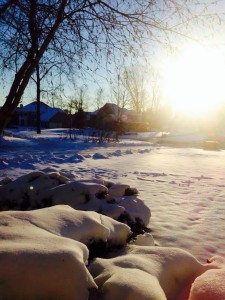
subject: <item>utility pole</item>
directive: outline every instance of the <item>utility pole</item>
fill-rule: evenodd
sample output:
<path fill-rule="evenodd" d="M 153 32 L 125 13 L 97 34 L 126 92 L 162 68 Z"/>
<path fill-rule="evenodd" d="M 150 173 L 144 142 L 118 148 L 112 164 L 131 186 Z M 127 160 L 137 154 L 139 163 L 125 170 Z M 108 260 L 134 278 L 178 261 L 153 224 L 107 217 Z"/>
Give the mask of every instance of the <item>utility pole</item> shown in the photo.
<path fill-rule="evenodd" d="M 36 93 L 37 91 L 36 98 L 37 98 L 36 101 L 36 130 L 37 134 L 41 134 L 41 123 L 40 112 L 41 114 L 40 109 L 40 94 L 41 90 L 40 83 L 41 83 L 40 76 L 39 64 L 37 64 L 36 71 L 36 89 L 37 87 Z"/>

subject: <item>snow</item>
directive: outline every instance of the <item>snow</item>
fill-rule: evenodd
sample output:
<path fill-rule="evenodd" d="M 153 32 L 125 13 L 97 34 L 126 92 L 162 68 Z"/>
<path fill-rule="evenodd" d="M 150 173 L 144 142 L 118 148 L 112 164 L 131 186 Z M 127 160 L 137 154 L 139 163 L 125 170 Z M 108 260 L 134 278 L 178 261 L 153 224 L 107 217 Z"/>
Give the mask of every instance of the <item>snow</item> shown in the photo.
<path fill-rule="evenodd" d="M 225 291 L 224 279 L 225 277 L 225 269 L 221 269 L 217 270 L 210 270 L 202 274 L 201 276 L 197 277 L 192 285 L 192 288 L 190 294 L 189 300 L 199 300 L 203 299 L 212 300 L 220 300 L 224 299 Z"/>
<path fill-rule="evenodd" d="M 18 220 L 25 220 L 32 224 L 35 228 L 37 227 L 55 235 L 64 237 L 79 241 L 87 245 L 95 241 L 102 241 L 121 245 L 125 244 L 131 232 L 128 226 L 105 216 L 92 211 L 80 211 L 73 209 L 69 206 L 65 205 L 56 205 L 56 206 L 30 211 L 9 211 L 1 214 L 13 217 Z"/>
<path fill-rule="evenodd" d="M 106 298 L 110 300 L 115 299 L 128 299 L 132 300 L 141 299 L 164 300 L 179 300 L 188 299 L 190 287 L 193 280 L 211 267 L 210 264 L 204 265 L 197 261 L 192 255 L 182 249 L 162 247 L 142 246 L 132 245 L 121 252 L 119 256 L 109 259 L 104 259 L 98 258 L 90 265 L 89 270 L 98 286 L 100 288 L 100 292 L 104 294 Z"/>
<path fill-rule="evenodd" d="M 73 208 L 99 211 L 116 219 L 124 211 L 128 212 L 131 220 L 135 221 L 140 217 L 144 224 L 151 228 L 151 234 L 147 233 L 140 237 L 130 246 L 136 258 L 144 261 L 134 267 L 133 258 L 128 261 L 127 273 L 120 265 L 125 257 L 116 256 L 119 262 L 119 266 L 106 265 L 106 269 L 113 270 L 104 289 L 108 293 L 106 299 L 125 299 L 130 296 L 130 299 L 169 299 L 178 300 L 174 293 L 180 293 L 180 287 L 171 286 L 169 290 L 159 281 L 158 270 L 165 280 L 176 274 L 175 278 L 181 278 L 182 285 L 191 288 L 190 300 L 204 299 L 217 299 L 215 295 L 209 293 L 215 288 L 209 288 L 208 280 L 216 279 L 212 283 L 221 294 L 217 298 L 221 300 L 225 298 L 224 286 L 221 279 L 224 275 L 225 266 L 221 257 L 225 257 L 225 241 L 223 233 L 225 229 L 224 204 L 225 192 L 225 151 L 209 151 L 202 149 L 202 142 L 206 137 L 188 134 L 186 139 L 179 133 L 168 136 L 164 133 L 158 133 L 127 136 L 118 143 L 102 144 L 87 143 L 85 135 L 78 135 L 74 141 L 67 140 L 68 132 L 62 129 L 44 130 L 41 137 L 30 130 L 13 130 L 0 142 L 0 197 L 14 199 L 12 188 L 21 192 L 16 194 L 18 199 L 31 185 L 26 180 L 34 171 L 41 175 L 37 182 L 32 187 L 39 190 L 41 195 L 51 194 L 54 204 L 66 204 L 73 205 L 75 198 L 79 205 Z M 194 142 L 199 147 L 173 147 L 145 141 L 163 139 L 169 143 L 171 138 L 172 143 Z M 119 237 L 120 230 L 103 223 L 103 227 L 108 228 L 113 243 L 124 242 L 127 233 Z M 144 249 L 151 254 L 150 263 L 157 266 L 156 273 L 143 271 L 143 266 L 147 257 Z M 169 271 L 165 273 L 165 262 L 170 258 L 170 253 L 174 257 L 173 264 L 169 266 Z M 206 260 L 215 255 L 220 256 L 216 263 L 205 264 Z M 181 250 L 173 252 L 174 246 L 188 251 L 182 254 L 183 259 L 179 259 Z M 85 203 L 83 194 L 90 194 L 91 203 Z M 203 270 L 203 275 L 193 273 L 192 267 Z M 182 272 L 183 268 L 189 272 L 191 279 L 186 279 Z M 185 256 L 190 258 L 191 266 L 187 268 Z M 177 264 L 181 264 L 181 273 L 175 272 Z M 164 258 L 157 260 L 161 249 Z M 108 274 L 105 270 L 105 263 L 101 263 L 101 269 Z M 98 285 L 99 277 L 95 275 L 96 269 L 93 274 Z M 186 295 L 183 299 L 188 300 L 188 291 L 184 288 Z M 76 246 L 80 254 L 85 251 Z M 77 192 L 75 197 L 72 191 L 74 187 Z M 207 291 L 207 298 L 200 291 Z M 102 199 L 95 196 L 102 193 Z M 38 199 L 32 197 L 32 204 Z M 95 265 L 104 259 L 97 259 Z M 107 280 L 101 279 L 101 286 Z M 28 194 L 32 194 L 35 190 L 31 189 Z M 130 256 L 128 252 L 122 255 Z M 132 295 L 127 292 L 131 289 Z M 88 209 L 83 208 L 88 204 Z M 92 230 L 89 235 L 94 235 Z M 129 189 L 133 194 L 129 195 Z M 212 270 L 206 268 L 217 268 Z"/>
<path fill-rule="evenodd" d="M 143 201 L 137 198 L 137 190 L 131 188 L 128 184 L 124 190 L 124 185 L 122 185 L 122 190 L 119 183 L 115 185 L 114 191 L 118 189 L 119 192 L 114 192 L 115 194 L 120 196 L 115 199 L 111 193 L 110 189 L 108 190 L 104 183 L 100 184 L 94 182 L 75 179 L 71 180 L 57 172 L 47 173 L 36 171 L 22 176 L 15 180 L 4 185 L 0 186 L 0 210 L 7 210 L 11 209 L 16 210 L 27 210 L 43 208 L 43 207 L 64 204 L 69 205 L 74 208 L 80 210 L 93 211 L 100 212 L 113 218 L 118 219 L 121 215 L 126 214 L 127 222 L 136 223 L 136 219 L 145 226 L 147 226 L 151 217 L 150 210 L 143 202 Z M 111 190 L 114 184 L 112 183 Z"/>
<path fill-rule="evenodd" d="M 84 244 L 72 239 L 64 237 L 62 231 L 60 235 L 54 234 L 37 225 L 32 223 L 32 219 L 27 216 L 31 213 L 17 212 L 0 212 L 0 223 L 0 259 L 1 263 L 0 274 L 0 299 L 72 299 L 83 300 L 88 299 L 89 289 L 97 287 L 86 267 L 88 256 L 88 249 Z M 23 218 L 23 214 L 26 214 L 27 218 Z"/>
<path fill-rule="evenodd" d="M 190 293 L 189 298 L 188 300 L 198 300 L 207 298 L 207 300 L 220 300 L 224 299 L 225 291 L 225 285 L 224 281 L 225 275 L 225 262 L 224 258 L 217 256 L 215 256 L 208 260 L 214 267 L 213 268 L 208 270 L 200 276 L 196 278 L 194 282 L 192 284 Z"/>

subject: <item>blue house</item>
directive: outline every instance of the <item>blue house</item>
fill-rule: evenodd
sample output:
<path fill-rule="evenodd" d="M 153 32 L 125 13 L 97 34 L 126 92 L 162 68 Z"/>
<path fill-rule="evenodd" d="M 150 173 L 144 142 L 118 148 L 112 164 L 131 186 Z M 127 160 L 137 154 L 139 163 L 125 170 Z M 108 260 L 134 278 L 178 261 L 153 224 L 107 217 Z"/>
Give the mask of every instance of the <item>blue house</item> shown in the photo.
<path fill-rule="evenodd" d="M 64 128 L 68 127 L 69 121 L 69 117 L 67 113 L 61 109 L 59 108 L 53 108 L 42 102 L 40 104 L 40 112 L 41 126 L 45 128 Z M 30 127 L 36 126 L 37 115 L 37 105 L 36 101 L 27 105 L 19 107 L 16 111 L 15 113 L 16 125 L 21 126 L 32 126 Z"/>

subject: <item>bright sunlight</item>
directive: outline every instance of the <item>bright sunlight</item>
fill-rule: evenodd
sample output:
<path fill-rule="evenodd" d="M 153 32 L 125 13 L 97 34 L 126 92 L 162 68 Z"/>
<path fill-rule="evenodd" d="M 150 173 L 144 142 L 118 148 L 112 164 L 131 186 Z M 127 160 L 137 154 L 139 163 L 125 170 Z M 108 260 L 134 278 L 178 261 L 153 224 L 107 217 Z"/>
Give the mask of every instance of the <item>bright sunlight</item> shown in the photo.
<path fill-rule="evenodd" d="M 185 113 L 190 115 L 203 116 L 212 110 L 217 108 L 222 102 L 225 102 L 225 50 L 220 48 L 199 46 L 198 45 L 185 47 L 178 55 L 175 55 L 164 63 L 163 70 L 163 89 L 165 98 L 170 101 L 175 111 Z"/>

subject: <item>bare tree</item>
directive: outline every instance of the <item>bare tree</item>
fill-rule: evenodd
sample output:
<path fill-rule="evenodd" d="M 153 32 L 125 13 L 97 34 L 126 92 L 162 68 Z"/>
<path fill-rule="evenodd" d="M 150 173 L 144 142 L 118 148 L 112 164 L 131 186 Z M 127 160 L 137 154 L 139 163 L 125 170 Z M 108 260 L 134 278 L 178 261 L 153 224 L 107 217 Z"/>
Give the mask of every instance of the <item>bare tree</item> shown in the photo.
<path fill-rule="evenodd" d="M 130 106 L 138 113 L 141 114 L 145 110 L 147 102 L 147 83 L 148 83 L 146 75 L 145 68 L 140 66 L 131 66 L 130 68 L 126 68 L 124 72 L 124 83 L 128 93 L 129 97 Z"/>
<path fill-rule="evenodd" d="M 77 94 L 74 96 L 69 97 L 69 100 L 66 106 L 69 113 L 70 119 L 70 125 L 69 132 L 70 140 L 72 137 L 72 128 L 77 127 L 75 128 L 82 129 L 86 126 L 86 120 L 85 111 L 87 108 L 87 87 L 84 85 L 77 88 L 75 92 Z"/>
<path fill-rule="evenodd" d="M 190 16 L 191 12 L 185 1 L 174 1 L 170 0 L 156 1 L 135 0 L 131 1 L 97 0 L 48 0 L 44 1 L 38 0 L 12 0 L 4 1 L 0 0 L 0 59 L 3 65 L 12 72 L 14 72 L 11 86 L 5 101 L 0 110 L 0 134 L 2 134 L 5 127 L 9 121 L 18 105 L 32 75 L 35 71 L 38 64 L 45 57 L 53 57 L 67 63 L 67 74 L 71 75 L 75 65 L 79 72 L 92 70 L 84 61 L 98 62 L 103 54 L 108 59 L 118 51 L 123 52 L 125 56 L 129 52 L 137 53 L 138 48 L 142 48 L 141 40 L 158 38 L 156 31 L 160 31 L 160 38 L 163 33 L 177 32 L 174 20 L 176 16 L 180 17 L 177 25 L 178 30 L 182 24 L 191 20 Z M 190 14 L 182 14 L 182 7 Z M 142 109 L 137 106 L 137 110 Z M 164 16 L 167 11 L 167 17 Z"/>
<path fill-rule="evenodd" d="M 75 92 L 76 94 L 76 95 L 69 98 L 69 102 L 72 107 L 73 111 L 76 112 L 83 111 L 87 109 L 87 89 L 86 85 L 85 85 L 78 87 Z"/>
<path fill-rule="evenodd" d="M 148 100 L 149 110 L 148 108 L 147 113 L 148 117 L 145 118 L 149 120 L 149 125 L 150 129 L 153 127 L 157 126 L 159 116 L 161 97 L 161 91 L 160 80 L 160 76 L 158 71 L 152 67 L 151 66 L 149 73 L 149 96 Z"/>
<path fill-rule="evenodd" d="M 8 1 L 1 3 L 0 4 L 0 17 L 3 17 L 5 12 L 6 12 L 8 8 L 17 2 L 19 0 L 8 0 Z"/>
<path fill-rule="evenodd" d="M 104 92 L 102 88 L 100 87 L 99 87 L 96 92 L 95 102 L 96 102 L 97 109 L 100 109 L 104 102 Z"/>
<path fill-rule="evenodd" d="M 115 131 L 116 135 L 116 140 L 118 140 L 119 134 L 120 134 L 122 130 L 123 124 L 126 120 L 125 119 L 126 116 L 124 114 L 125 108 L 128 103 L 128 94 L 126 88 L 125 90 L 124 81 L 120 74 L 121 72 L 117 70 L 117 74 L 115 79 L 111 84 L 112 99 L 113 103 L 115 103 L 117 107 L 116 116 L 116 121 L 115 119 L 116 125 Z"/>

